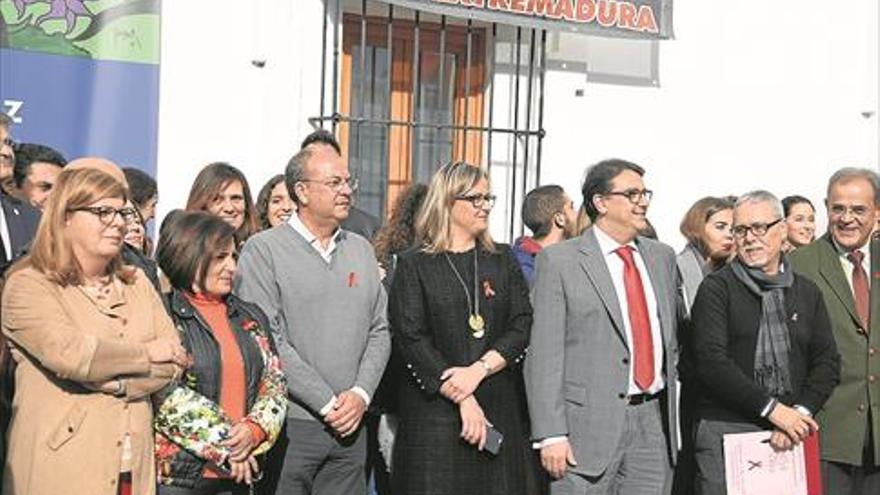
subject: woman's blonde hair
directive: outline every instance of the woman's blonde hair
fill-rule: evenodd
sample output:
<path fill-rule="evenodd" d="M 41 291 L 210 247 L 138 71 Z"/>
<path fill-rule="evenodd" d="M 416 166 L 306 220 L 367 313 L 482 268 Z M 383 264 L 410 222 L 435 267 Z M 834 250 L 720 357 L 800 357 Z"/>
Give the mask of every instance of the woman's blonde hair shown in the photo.
<path fill-rule="evenodd" d="M 462 162 L 448 164 L 437 171 L 430 182 L 424 202 L 416 221 L 416 237 L 423 251 L 429 253 L 438 253 L 448 250 L 451 246 L 451 212 L 457 197 L 466 193 L 478 184 L 480 180 L 489 181 L 488 174 L 481 168 Z M 477 240 L 485 250 L 492 251 L 496 250 L 488 229 L 478 236 Z"/>
<path fill-rule="evenodd" d="M 66 235 L 66 224 L 72 209 L 84 207 L 106 198 L 118 198 L 126 202 L 127 196 L 125 186 L 110 175 L 95 169 L 65 169 L 59 176 L 44 210 L 29 255 L 16 265 L 31 266 L 44 274 L 52 281 L 62 286 L 81 284 L 83 280 L 82 270 L 74 254 L 70 240 Z M 108 272 L 116 275 L 124 282 L 130 284 L 134 282 L 135 276 L 134 269 L 124 265 L 120 251 L 108 264 Z"/>

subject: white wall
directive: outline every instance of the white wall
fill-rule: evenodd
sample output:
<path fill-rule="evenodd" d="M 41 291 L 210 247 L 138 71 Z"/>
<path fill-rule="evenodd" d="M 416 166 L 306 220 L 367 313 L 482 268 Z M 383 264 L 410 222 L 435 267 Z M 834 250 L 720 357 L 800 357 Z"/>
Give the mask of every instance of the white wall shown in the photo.
<path fill-rule="evenodd" d="M 310 129 L 306 118 L 319 114 L 323 2 L 319 0 L 260 0 L 253 2 L 226 0 L 162 1 L 162 52 L 160 86 L 160 114 L 158 179 L 160 192 L 159 218 L 171 209 L 184 206 L 193 179 L 201 167 L 213 161 L 227 161 L 241 169 L 248 177 L 254 197 L 271 175 L 282 173 L 286 163 Z M 252 60 L 265 60 L 264 68 L 254 67 Z"/>
<path fill-rule="evenodd" d="M 826 180 L 835 169 L 845 165 L 878 167 L 878 8 L 876 0 L 856 0 L 840 3 L 841 15 L 830 15 L 826 2 L 810 1 L 763 2 L 757 9 L 753 2 L 678 2 L 675 6 L 676 40 L 662 43 L 660 58 L 660 88 L 638 88 L 585 83 L 581 76 L 557 72 L 548 74 L 547 87 L 552 97 L 546 99 L 546 137 L 542 183 L 561 183 L 574 197 L 579 196 L 579 184 L 585 166 L 607 157 L 623 157 L 647 167 L 646 184 L 656 192 L 649 214 L 662 239 L 679 249 L 683 244 L 677 225 L 691 203 L 704 195 L 735 194 L 762 187 L 782 196 L 799 192 L 818 203 L 823 199 Z M 862 118 L 862 111 L 876 112 L 871 119 Z M 585 88 L 584 97 L 574 97 L 578 88 Z"/>
<path fill-rule="evenodd" d="M 799 193 L 821 203 L 826 178 L 840 165 L 878 166 L 878 27 L 880 16 L 876 0 L 853 0 L 842 3 L 834 16 L 821 0 L 787 1 L 755 4 L 751 2 L 678 2 L 675 6 L 675 40 L 661 43 L 659 88 L 640 88 L 586 83 L 582 75 L 548 72 L 542 183 L 560 183 L 577 199 L 584 166 L 614 155 L 635 161 L 649 169 L 645 181 L 657 193 L 649 215 L 663 239 L 678 248 L 683 244 L 676 227 L 688 206 L 700 196 L 738 193 L 762 187 L 781 195 Z M 191 181 L 203 164 L 224 159 L 245 170 L 255 192 L 269 176 L 280 172 L 301 138 L 311 130 L 306 119 L 319 113 L 319 104 L 323 2 L 319 0 L 262 0 L 244 3 L 230 0 L 163 1 L 162 60 L 159 153 L 160 214 L 184 204 Z M 499 160 L 505 153 L 501 140 L 493 152 Z M 264 69 L 252 67 L 252 59 L 266 59 Z M 496 188 L 504 182 L 504 167 L 493 168 L 500 176 Z M 500 96 L 510 84 L 509 77 L 498 85 Z M 869 120 L 862 117 L 862 111 L 876 112 Z M 504 217 L 499 210 L 492 218 L 495 223 Z M 575 97 L 576 89 L 584 89 L 584 97 Z"/>

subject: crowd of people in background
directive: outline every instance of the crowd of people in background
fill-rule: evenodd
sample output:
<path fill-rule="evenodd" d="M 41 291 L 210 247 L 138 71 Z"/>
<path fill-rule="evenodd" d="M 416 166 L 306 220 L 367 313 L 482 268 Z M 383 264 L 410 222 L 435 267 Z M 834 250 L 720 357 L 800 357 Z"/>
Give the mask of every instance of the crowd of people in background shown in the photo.
<path fill-rule="evenodd" d="M 289 161 L 253 198 L 246 174 L 229 163 L 212 163 L 199 170 L 184 206 L 167 214 L 151 237 L 159 194 L 155 179 L 137 168 L 121 168 L 103 157 L 71 160 L 43 144 L 13 142 L 10 120 L 0 113 L 0 262 L 3 272 L 0 348 L 0 447 L 3 495 L 72 493 L 119 495 L 357 494 L 433 495 L 726 494 L 723 436 L 736 433 L 767 431 L 770 448 L 786 452 L 819 433 L 826 494 L 880 494 L 880 328 L 879 239 L 880 177 L 871 169 L 843 168 L 828 179 L 825 203 L 829 230 L 816 239 L 816 207 L 804 196 L 782 198 L 764 190 L 697 199 L 682 217 L 680 231 L 688 244 L 677 254 L 659 239 L 647 218 L 653 194 L 645 167 L 622 159 L 603 160 L 586 168 L 579 205 L 558 185 L 541 185 L 525 195 L 520 218 L 531 233 L 508 246 L 493 241 L 488 218 L 496 200 L 487 171 L 465 163 L 447 163 L 425 184 L 413 183 L 398 195 L 384 223 L 356 206 L 358 185 L 333 134 L 320 129 L 306 137 Z"/>

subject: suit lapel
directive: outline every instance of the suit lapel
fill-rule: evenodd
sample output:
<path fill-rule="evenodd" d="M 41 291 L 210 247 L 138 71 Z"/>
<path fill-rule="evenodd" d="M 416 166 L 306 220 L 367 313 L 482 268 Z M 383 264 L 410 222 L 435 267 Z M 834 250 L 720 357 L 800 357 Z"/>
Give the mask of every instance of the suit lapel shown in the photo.
<path fill-rule="evenodd" d="M 583 255 L 581 259 L 581 265 L 595 289 L 607 311 L 618 334 L 622 340 L 626 342 L 623 320 L 619 302 L 610 274 L 594 232 L 591 227 L 582 236 L 580 250 Z"/>
<path fill-rule="evenodd" d="M 658 318 L 661 328 L 661 332 L 664 342 L 671 342 L 669 333 L 671 328 L 670 321 L 670 317 L 667 313 L 668 306 L 665 300 L 669 293 L 667 288 L 668 284 L 664 276 L 660 261 L 656 255 L 655 251 L 649 243 L 645 242 L 641 242 L 637 239 L 637 245 L 645 265 L 655 296 L 658 313 Z"/>
<path fill-rule="evenodd" d="M 855 305 L 854 298 L 838 255 L 830 236 L 826 234 L 817 242 L 821 242 L 821 249 L 819 255 L 820 266 L 819 271 L 839 300 L 841 301 L 852 318 L 861 326 L 861 321 L 856 310 Z"/>

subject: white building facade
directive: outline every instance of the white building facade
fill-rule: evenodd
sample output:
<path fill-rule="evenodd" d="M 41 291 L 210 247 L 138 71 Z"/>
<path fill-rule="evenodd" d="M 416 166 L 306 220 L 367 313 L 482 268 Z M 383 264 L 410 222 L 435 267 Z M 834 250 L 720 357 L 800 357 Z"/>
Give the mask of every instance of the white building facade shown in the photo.
<path fill-rule="evenodd" d="M 648 215 L 662 239 L 678 249 L 684 242 L 678 232 L 679 220 L 693 201 L 705 195 L 729 195 L 762 188 L 780 195 L 802 194 L 820 206 L 829 174 L 843 165 L 877 168 L 880 146 L 878 117 L 880 49 L 880 9 L 874 0 L 852 0 L 833 7 L 817 0 L 755 4 L 748 2 L 676 2 L 673 39 L 661 41 L 613 39 L 536 30 L 533 56 L 530 28 L 519 29 L 519 79 L 516 68 L 517 27 L 495 24 L 437 15 L 394 7 L 392 28 L 388 30 L 389 6 L 380 1 L 260 0 L 244 4 L 227 0 L 163 1 L 158 176 L 161 214 L 184 204 L 193 178 L 204 164 L 224 160 L 244 170 L 255 193 L 267 179 L 280 172 L 314 125 L 333 126 L 332 115 L 350 163 L 365 185 L 358 200 L 365 209 L 382 215 L 398 190 L 412 180 L 424 180 L 443 160 L 464 159 L 489 168 L 498 202 L 492 216 L 492 232 L 497 240 L 508 241 L 522 232 L 518 213 L 522 192 L 539 182 L 561 184 L 579 204 L 579 185 L 586 165 L 617 156 L 645 166 L 647 186 L 656 192 Z M 386 35 L 391 32 L 393 49 L 389 58 Z"/>

